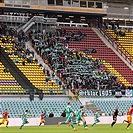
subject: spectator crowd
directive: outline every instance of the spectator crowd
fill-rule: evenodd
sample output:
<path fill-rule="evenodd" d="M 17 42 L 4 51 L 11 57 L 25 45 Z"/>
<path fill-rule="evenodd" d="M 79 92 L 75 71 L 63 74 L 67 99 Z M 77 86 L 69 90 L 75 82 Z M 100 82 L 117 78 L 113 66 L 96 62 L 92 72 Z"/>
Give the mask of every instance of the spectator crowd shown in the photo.
<path fill-rule="evenodd" d="M 88 54 L 71 49 L 68 48 L 69 42 L 74 41 L 80 41 L 76 39 L 72 40 L 72 36 L 68 39 L 66 39 L 68 35 L 72 35 L 74 31 L 68 32 L 64 29 L 61 29 L 54 32 L 45 32 L 45 34 L 44 34 L 39 31 L 30 32 L 29 35 L 32 41 L 32 43 L 37 52 L 39 53 L 44 60 L 58 76 L 62 81 L 64 83 L 66 88 L 72 89 L 73 91 L 77 89 L 126 89 L 125 85 L 120 83 L 118 77 L 110 73 L 110 71 L 106 71 L 102 70 L 102 59 L 93 59 L 90 54 L 88 56 Z M 80 31 L 76 34 L 80 34 L 79 33 L 85 37 L 84 33 L 83 33 Z M 62 34 L 63 36 L 64 39 L 62 39 Z M 62 83 L 59 84 L 62 85 Z"/>
<path fill-rule="evenodd" d="M 81 41 L 86 38 L 86 34 L 82 33 L 80 30 L 76 33 L 72 31 L 69 31 L 69 32 L 65 29 L 58 29 L 55 31 L 50 31 L 48 32 L 44 30 L 42 31 L 38 31 L 34 30 L 30 31 L 28 35 L 24 33 L 18 34 L 14 29 L 10 28 L 10 29 L 5 26 L 7 25 L 1 25 L 0 28 L 0 35 L 2 42 L 9 42 L 13 43 L 13 45 L 12 49 L 16 52 L 11 52 L 8 54 L 13 55 L 19 55 L 17 56 L 23 58 L 22 65 L 25 65 L 25 61 L 29 62 L 27 63 L 31 63 L 34 61 L 38 62 L 36 61 L 38 60 L 33 60 L 34 54 L 34 53 L 29 51 L 25 46 L 25 43 L 29 38 L 32 42 L 33 46 L 43 59 L 46 64 L 48 64 L 51 69 L 54 70 L 53 76 L 54 78 L 55 74 L 62 80 L 57 83 L 64 89 L 69 89 L 73 90 L 74 93 L 76 91 L 74 90 L 85 89 L 83 90 L 90 89 L 127 89 L 124 85 L 120 83 L 118 77 L 110 73 L 110 71 L 106 71 L 102 70 L 102 68 L 103 64 L 102 59 L 93 59 L 91 55 L 91 53 L 84 52 L 80 52 L 74 49 L 69 49 L 68 46 L 71 41 Z M 18 61 L 17 57 L 14 61 L 16 64 Z M 50 76 L 49 71 L 47 71 L 47 75 Z M 95 48 L 94 52 L 92 53 L 96 53 L 96 49 Z M 6 36 L 6 38 L 2 37 L 2 35 Z M 8 38 L 10 35 L 12 38 Z M 89 49 L 85 49 L 86 52 Z M 46 79 L 46 83 L 48 80 L 50 79 Z M 5 49 L 7 49 L 6 46 Z M 131 89 L 131 87 L 128 88 Z"/>

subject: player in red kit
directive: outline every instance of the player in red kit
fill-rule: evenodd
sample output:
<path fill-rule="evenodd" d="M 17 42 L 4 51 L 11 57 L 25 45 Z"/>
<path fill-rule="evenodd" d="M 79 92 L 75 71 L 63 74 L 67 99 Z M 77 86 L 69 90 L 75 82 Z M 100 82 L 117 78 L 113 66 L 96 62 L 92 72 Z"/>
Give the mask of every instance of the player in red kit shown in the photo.
<path fill-rule="evenodd" d="M 4 122 L 8 122 L 6 124 L 7 129 L 8 127 L 9 122 L 8 119 L 8 110 L 6 108 L 6 110 L 3 114 L 3 118 L 1 124 L 0 122 L 0 126 L 2 124 L 4 124 Z"/>
<path fill-rule="evenodd" d="M 123 123 L 126 122 L 128 123 L 127 127 L 125 128 L 128 129 L 132 122 L 132 118 L 133 110 L 133 104 L 128 111 L 127 114 L 127 120 L 124 120 Z"/>
<path fill-rule="evenodd" d="M 46 114 L 46 112 L 42 112 L 41 116 L 41 120 L 39 125 L 40 127 L 43 122 L 45 125 L 45 119 L 44 118 Z"/>

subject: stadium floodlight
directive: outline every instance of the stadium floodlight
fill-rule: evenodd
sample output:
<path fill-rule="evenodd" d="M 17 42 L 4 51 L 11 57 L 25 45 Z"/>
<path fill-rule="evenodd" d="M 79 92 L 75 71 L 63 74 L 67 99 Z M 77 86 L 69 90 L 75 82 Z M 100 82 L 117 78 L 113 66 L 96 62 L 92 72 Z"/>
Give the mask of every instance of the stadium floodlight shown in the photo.
<path fill-rule="evenodd" d="M 118 19 L 122 21 L 125 19 Z"/>
<path fill-rule="evenodd" d="M 64 18 L 67 19 L 71 19 L 69 18 Z"/>
<path fill-rule="evenodd" d="M 105 9 L 109 8 L 108 5 L 104 5 L 103 8 Z"/>
<path fill-rule="evenodd" d="M 70 18 L 74 18 L 74 16 L 69 16 Z"/>
<path fill-rule="evenodd" d="M 105 17 L 102 19 L 106 20 L 104 19 L 109 19 Z"/>
<path fill-rule="evenodd" d="M 128 7 L 124 7 L 125 10 L 128 10 L 130 8 Z"/>
<path fill-rule="evenodd" d="M 118 20 L 118 18 L 114 18 L 114 20 Z"/>
<path fill-rule="evenodd" d="M 113 20 L 113 18 L 108 18 L 108 20 Z"/>
<path fill-rule="evenodd" d="M 125 21 L 130 21 L 130 19 L 125 19 Z"/>
<path fill-rule="evenodd" d="M 62 15 L 57 15 L 57 17 L 62 17 Z"/>
<path fill-rule="evenodd" d="M 80 16 L 80 18 L 85 18 L 85 16 Z"/>

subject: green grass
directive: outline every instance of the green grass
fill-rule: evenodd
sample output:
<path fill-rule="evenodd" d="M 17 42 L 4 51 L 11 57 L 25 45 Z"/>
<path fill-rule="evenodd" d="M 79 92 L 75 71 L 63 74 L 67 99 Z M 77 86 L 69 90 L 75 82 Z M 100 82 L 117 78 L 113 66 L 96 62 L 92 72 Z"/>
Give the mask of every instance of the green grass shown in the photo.
<path fill-rule="evenodd" d="M 73 133 L 74 131 L 73 131 L 71 127 L 61 125 L 60 127 L 56 126 L 48 126 L 44 125 L 46 126 L 36 127 L 30 127 L 26 126 L 21 130 L 20 131 L 19 127 L 8 127 L 10 128 L 2 127 L 0 128 L 0 132 L 3 133 Z M 75 131 L 75 132 L 78 133 L 133 133 L 133 125 L 130 126 L 130 129 L 125 129 L 126 125 L 127 124 L 117 124 L 112 128 L 111 129 L 110 125 L 103 125 L 99 124 L 101 125 L 96 125 L 93 127 L 92 128 L 89 124 L 88 127 L 89 129 L 88 130 L 84 130 L 83 126 L 74 126 L 79 130 Z"/>

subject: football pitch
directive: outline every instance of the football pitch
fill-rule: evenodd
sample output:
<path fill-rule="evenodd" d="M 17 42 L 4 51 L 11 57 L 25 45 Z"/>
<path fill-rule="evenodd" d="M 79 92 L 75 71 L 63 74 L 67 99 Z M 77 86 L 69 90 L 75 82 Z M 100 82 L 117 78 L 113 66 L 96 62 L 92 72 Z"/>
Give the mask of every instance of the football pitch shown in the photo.
<path fill-rule="evenodd" d="M 44 125 L 43 127 L 43 124 L 40 128 L 39 126 L 33 127 L 24 126 L 22 130 L 19 129 L 19 127 L 8 127 L 10 128 L 2 127 L 0 128 L 0 132 L 3 133 L 71 133 L 75 132 L 80 133 L 133 133 L 133 125 L 130 126 L 130 129 L 127 130 L 126 128 L 126 124 L 117 124 L 112 128 L 111 129 L 110 125 L 103 125 L 99 124 L 92 127 L 90 126 L 92 125 L 88 125 L 88 130 L 84 130 L 83 126 L 75 126 L 76 129 L 77 127 L 77 131 L 73 131 L 71 127 L 66 126 L 62 125 L 58 127 L 59 126 L 48 126 Z"/>

